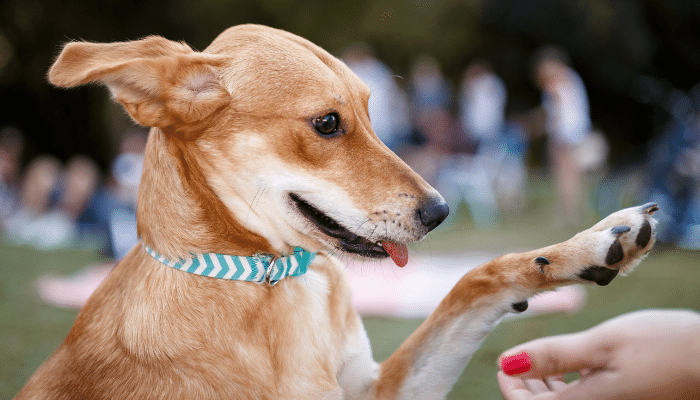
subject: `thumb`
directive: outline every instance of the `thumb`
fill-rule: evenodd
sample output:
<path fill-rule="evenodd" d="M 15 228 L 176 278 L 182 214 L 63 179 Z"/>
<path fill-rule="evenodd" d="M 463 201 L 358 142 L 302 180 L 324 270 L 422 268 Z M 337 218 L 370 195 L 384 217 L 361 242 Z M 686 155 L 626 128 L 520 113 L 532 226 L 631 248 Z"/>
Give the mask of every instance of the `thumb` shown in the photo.
<path fill-rule="evenodd" d="M 499 358 L 498 362 L 501 369 L 506 375 L 516 375 L 529 378 L 539 378 L 579 371 L 585 369 L 594 369 L 604 367 L 609 359 L 611 345 L 604 345 L 587 331 L 582 332 L 539 339 L 517 346 L 503 353 Z"/>

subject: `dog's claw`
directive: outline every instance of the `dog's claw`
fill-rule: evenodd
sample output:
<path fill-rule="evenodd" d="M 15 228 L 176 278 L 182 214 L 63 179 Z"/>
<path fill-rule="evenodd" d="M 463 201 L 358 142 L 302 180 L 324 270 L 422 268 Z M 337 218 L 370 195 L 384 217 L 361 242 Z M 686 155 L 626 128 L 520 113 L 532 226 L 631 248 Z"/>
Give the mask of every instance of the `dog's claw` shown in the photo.
<path fill-rule="evenodd" d="M 659 210 L 658 204 L 653 202 L 650 202 L 640 206 L 645 214 L 651 215 L 655 212 Z"/>
<path fill-rule="evenodd" d="M 619 236 L 624 233 L 628 232 L 632 229 L 629 226 L 625 225 L 620 225 L 615 227 L 614 226 L 611 230 L 611 233 L 617 236 Z"/>
<path fill-rule="evenodd" d="M 540 273 L 544 274 L 544 266 L 550 264 L 550 262 L 547 258 L 540 256 L 534 260 L 535 263 L 539 265 L 539 269 Z"/>
<path fill-rule="evenodd" d="M 549 265 L 550 263 L 550 262 L 547 258 L 540 256 L 535 259 L 535 263 L 542 265 Z"/>

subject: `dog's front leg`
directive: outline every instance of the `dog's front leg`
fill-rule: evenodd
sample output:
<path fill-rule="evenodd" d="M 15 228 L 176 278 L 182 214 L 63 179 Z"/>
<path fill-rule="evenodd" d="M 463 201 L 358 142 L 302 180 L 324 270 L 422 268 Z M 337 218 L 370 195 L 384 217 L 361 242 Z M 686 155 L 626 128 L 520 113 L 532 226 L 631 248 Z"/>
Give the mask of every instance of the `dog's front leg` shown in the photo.
<path fill-rule="evenodd" d="M 377 399 L 441 399 L 448 393 L 469 361 L 484 339 L 506 313 L 514 310 L 513 304 L 527 304 L 522 302 L 534 292 L 517 287 L 516 282 L 510 282 L 502 270 L 508 262 L 518 262 L 511 256 L 505 256 L 492 261 L 472 271 L 463 277 L 428 318 L 399 348 L 394 354 L 380 365 L 380 374 L 374 389 Z"/>
<path fill-rule="evenodd" d="M 587 281 L 606 286 L 620 272 L 628 272 L 643 259 L 654 243 L 654 223 L 651 214 L 658 209 L 653 203 L 616 212 L 589 229 L 564 242 L 534 251 L 502 256 L 467 273 L 456 285 L 431 315 L 399 348 L 395 353 L 380 365 L 378 376 L 369 393 L 369 398 L 388 399 L 441 399 L 448 393 L 475 351 L 489 332 L 507 312 L 519 312 L 527 308 L 527 299 L 536 293 L 549 288 L 575 282 Z"/>

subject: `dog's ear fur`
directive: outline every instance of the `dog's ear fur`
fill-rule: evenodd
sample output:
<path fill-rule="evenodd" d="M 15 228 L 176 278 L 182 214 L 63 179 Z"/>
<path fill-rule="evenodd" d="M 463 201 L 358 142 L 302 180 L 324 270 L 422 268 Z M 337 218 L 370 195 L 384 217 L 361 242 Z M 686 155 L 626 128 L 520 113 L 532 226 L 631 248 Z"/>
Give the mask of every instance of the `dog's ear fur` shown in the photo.
<path fill-rule="evenodd" d="M 73 42 L 66 44 L 48 74 L 50 83 L 60 87 L 71 87 L 95 81 L 106 85 L 116 100 L 121 103 L 136 122 L 145 126 L 165 127 L 182 125 L 202 120 L 230 101 L 230 96 L 221 83 L 216 68 L 225 62 L 221 57 L 193 51 L 189 46 L 155 36 L 136 41 L 111 43 Z"/>

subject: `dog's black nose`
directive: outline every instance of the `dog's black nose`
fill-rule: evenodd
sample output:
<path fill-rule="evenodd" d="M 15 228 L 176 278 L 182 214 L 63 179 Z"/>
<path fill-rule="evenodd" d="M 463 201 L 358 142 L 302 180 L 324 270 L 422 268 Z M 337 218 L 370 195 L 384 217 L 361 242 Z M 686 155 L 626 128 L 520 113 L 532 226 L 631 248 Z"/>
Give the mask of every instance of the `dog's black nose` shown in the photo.
<path fill-rule="evenodd" d="M 433 197 L 422 203 L 418 210 L 419 217 L 422 224 L 430 231 L 436 227 L 445 220 L 449 213 L 449 208 L 446 202 L 440 197 Z"/>

